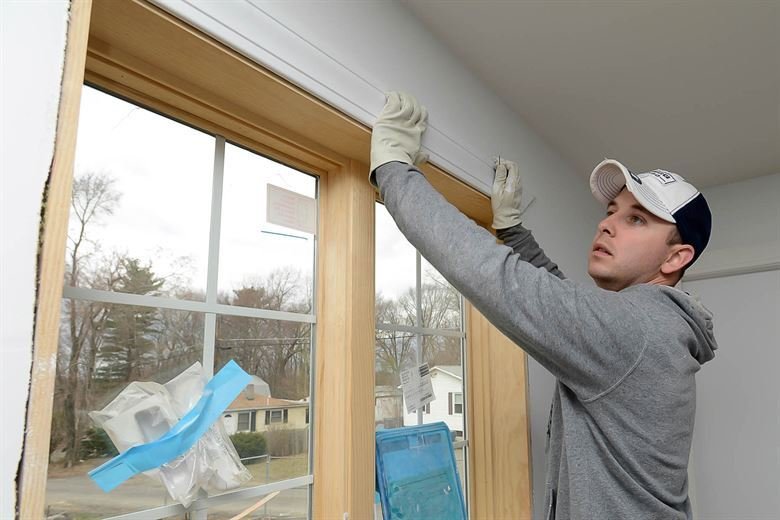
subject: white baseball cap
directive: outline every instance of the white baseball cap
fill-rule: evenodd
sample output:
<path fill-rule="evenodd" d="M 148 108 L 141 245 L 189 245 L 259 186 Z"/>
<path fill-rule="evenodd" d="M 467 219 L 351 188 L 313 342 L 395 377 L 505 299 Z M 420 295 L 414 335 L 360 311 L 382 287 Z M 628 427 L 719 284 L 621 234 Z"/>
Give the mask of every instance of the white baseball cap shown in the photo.
<path fill-rule="evenodd" d="M 639 174 L 634 174 L 618 161 L 611 159 L 604 159 L 593 171 L 590 177 L 590 188 L 595 198 L 604 204 L 608 204 L 626 187 L 643 207 L 651 213 L 668 222 L 676 224 L 683 242 L 694 247 L 695 253 L 691 264 L 698 258 L 708 243 L 711 232 L 711 213 L 705 198 L 697 189 L 678 174 L 659 169 Z"/>

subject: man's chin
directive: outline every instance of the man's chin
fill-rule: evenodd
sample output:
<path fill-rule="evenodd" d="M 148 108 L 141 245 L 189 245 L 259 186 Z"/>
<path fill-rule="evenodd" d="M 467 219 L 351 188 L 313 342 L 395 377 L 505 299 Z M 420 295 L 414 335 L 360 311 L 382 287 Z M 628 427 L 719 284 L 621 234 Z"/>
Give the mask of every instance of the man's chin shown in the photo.
<path fill-rule="evenodd" d="M 594 282 L 596 286 L 602 289 L 615 291 L 619 289 L 616 288 L 616 281 L 615 279 L 597 271 L 597 270 L 589 268 L 588 273 L 591 278 Z"/>

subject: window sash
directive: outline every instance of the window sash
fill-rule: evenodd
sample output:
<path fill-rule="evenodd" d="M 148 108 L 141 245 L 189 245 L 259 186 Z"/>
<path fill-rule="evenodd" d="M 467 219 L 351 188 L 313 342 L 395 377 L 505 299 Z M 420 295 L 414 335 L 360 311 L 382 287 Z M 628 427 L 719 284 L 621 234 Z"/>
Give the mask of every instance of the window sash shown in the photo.
<path fill-rule="evenodd" d="M 317 279 L 316 275 L 317 249 L 315 245 L 313 257 L 313 278 L 312 313 L 308 314 L 217 304 L 217 279 L 219 260 L 219 232 L 221 225 L 222 187 L 224 172 L 224 156 L 226 140 L 223 136 L 215 135 L 215 157 L 213 177 L 207 272 L 206 301 L 179 300 L 174 298 L 107 291 L 64 285 L 62 300 L 69 299 L 152 308 L 159 308 L 203 313 L 205 317 L 202 360 L 204 374 L 208 377 L 213 376 L 216 338 L 216 322 L 218 316 L 234 316 L 306 323 L 312 324 L 309 362 L 311 367 L 309 384 L 310 396 L 307 417 L 310 409 L 314 404 L 314 354 L 316 347 L 316 317 Z M 309 428 L 308 452 L 309 470 L 307 475 L 224 494 L 237 500 L 243 497 L 254 496 L 257 490 L 293 489 L 313 482 L 313 429 Z M 180 506 L 164 506 L 121 515 L 116 518 L 164 518 L 154 515 Z M 237 418 L 236 427 L 239 432 L 253 432 L 253 412 L 240 412 Z M 274 424 L 288 422 L 288 410 L 272 410 L 270 421 Z M 199 499 L 198 503 L 223 503 L 212 498 Z M 317 212 L 319 213 L 319 179 L 316 189 Z M 311 490 L 309 486 L 309 511 L 312 507 Z"/>

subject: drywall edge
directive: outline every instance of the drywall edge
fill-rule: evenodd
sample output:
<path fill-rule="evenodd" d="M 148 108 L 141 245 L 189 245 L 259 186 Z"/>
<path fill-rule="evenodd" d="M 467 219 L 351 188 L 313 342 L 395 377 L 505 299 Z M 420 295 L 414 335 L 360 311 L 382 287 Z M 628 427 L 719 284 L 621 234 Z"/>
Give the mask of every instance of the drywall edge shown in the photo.
<path fill-rule="evenodd" d="M 16 477 L 22 450 L 32 362 L 37 256 L 42 199 L 53 157 L 64 60 L 70 1 L 65 0 L 50 0 L 46 2 L 0 2 L 2 26 L 2 154 L 2 186 L 0 190 L 0 225 L 2 268 L 0 272 L 0 306 L 2 323 L 0 327 L 0 391 L 4 397 L 0 418 L 0 458 L 2 465 L 0 476 L 0 518 L 14 518 L 16 503 Z"/>

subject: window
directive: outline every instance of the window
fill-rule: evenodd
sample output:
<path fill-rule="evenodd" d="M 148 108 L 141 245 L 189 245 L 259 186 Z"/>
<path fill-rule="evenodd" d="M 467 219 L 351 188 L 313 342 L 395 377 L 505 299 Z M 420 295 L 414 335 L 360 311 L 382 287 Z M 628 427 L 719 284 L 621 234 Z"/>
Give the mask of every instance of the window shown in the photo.
<path fill-rule="evenodd" d="M 376 265 L 375 422 L 377 428 L 389 428 L 444 421 L 452 431 L 461 432 L 455 444 L 456 459 L 466 495 L 466 447 L 464 406 L 463 402 L 465 337 L 462 312 L 462 298 L 442 276 L 412 247 L 398 229 L 389 214 L 381 204 L 375 206 L 376 236 Z M 416 370 L 423 363 L 428 363 L 435 400 L 424 405 L 418 410 L 409 410 L 404 398 L 401 385 L 401 373 L 405 370 Z M 456 393 L 459 399 L 456 406 L 452 400 Z"/>
<path fill-rule="evenodd" d="M 324 273 L 337 273 L 346 266 L 353 277 L 334 277 L 329 286 L 336 290 L 321 293 L 317 317 L 327 326 L 315 327 L 312 315 L 302 322 L 309 324 L 310 354 L 317 350 L 321 360 L 331 357 L 341 359 L 370 340 L 364 332 L 341 339 L 336 332 L 346 316 L 356 318 L 359 323 L 370 314 L 364 288 L 352 283 L 353 279 L 365 279 L 373 269 L 373 263 L 354 260 L 367 257 L 365 223 L 369 221 L 366 202 L 374 196 L 365 183 L 365 173 L 361 163 L 366 163 L 370 132 L 303 92 L 180 22 L 159 9 L 142 2 L 124 1 L 119 9 L 115 2 L 95 2 L 88 11 L 73 8 L 71 13 L 74 22 L 90 25 L 89 49 L 91 56 L 86 62 L 86 80 L 148 106 L 160 113 L 174 114 L 190 124 L 206 131 L 209 145 L 201 149 L 185 148 L 183 155 L 219 149 L 211 139 L 220 133 L 229 141 L 265 154 L 337 182 L 321 183 L 327 190 L 327 199 L 336 203 L 322 206 L 324 217 L 320 224 L 328 254 L 320 254 L 318 262 Z M 62 490 L 69 481 L 56 479 L 83 473 L 84 466 L 63 469 L 65 448 L 62 439 L 67 408 L 62 406 L 66 395 L 62 367 L 49 371 L 49 338 L 58 334 L 56 328 L 42 323 L 36 332 L 31 396 L 36 396 L 29 404 L 30 427 L 26 432 L 20 487 L 20 509 L 23 517 L 35 518 L 56 513 L 62 502 L 69 502 L 75 497 Z M 221 366 L 219 358 L 243 351 L 243 359 L 268 357 L 278 341 L 255 342 L 248 347 L 247 336 L 239 330 L 240 321 L 215 333 L 221 322 L 208 315 L 270 319 L 263 307 L 245 307 L 221 300 L 220 305 L 233 305 L 236 309 L 213 313 L 195 290 L 192 295 L 183 294 L 171 303 L 164 292 L 153 300 L 158 313 L 170 312 L 168 319 L 183 325 L 190 322 L 191 333 L 175 333 L 174 352 L 182 352 L 216 370 Z M 371 464 L 355 467 L 334 448 L 315 453 L 313 467 L 320 484 L 333 474 L 344 475 L 335 488 L 312 486 L 313 475 L 294 477 L 307 473 L 305 460 L 295 459 L 296 472 L 285 471 L 298 485 L 283 491 L 280 500 L 287 502 L 292 496 L 301 508 L 285 510 L 286 516 L 317 518 L 341 517 L 352 497 L 368 497 L 373 491 Z M 364 430 L 365 401 L 358 397 L 365 394 L 360 372 L 369 369 L 362 358 L 347 368 L 346 392 L 322 392 L 312 403 L 322 411 L 310 418 L 319 446 L 334 447 L 344 444 L 336 428 L 315 427 L 321 422 L 346 420 L 358 435 L 351 439 L 354 460 L 370 460 L 373 456 L 373 443 Z M 518 442 L 504 450 L 500 461 L 481 454 L 476 460 L 487 477 L 474 485 L 475 505 L 488 507 L 500 497 L 501 504 L 510 504 L 515 517 L 527 517 L 518 507 L 524 493 L 517 493 L 517 483 L 491 477 L 491 468 L 502 467 L 508 450 L 519 467 L 531 467 L 515 454 L 526 453 L 527 442 Z M 90 493 L 88 506 L 69 503 L 73 517 L 92 513 L 100 507 L 110 507 L 126 520 L 178 515 L 183 517 L 183 510 L 141 484 L 138 489 L 143 500 L 131 502 L 134 509 L 152 508 L 163 502 L 170 504 L 158 509 L 127 513 L 112 502 L 112 496 Z M 490 221 L 489 200 L 450 178 L 435 166 L 428 170 L 440 190 L 470 217 L 482 223 Z M 67 237 L 58 225 L 69 205 L 58 190 L 51 190 L 46 209 L 59 218 L 44 222 L 51 247 L 43 249 L 41 272 L 57 272 L 62 258 L 50 258 Z M 253 483 L 246 489 L 227 493 L 216 499 L 199 499 L 195 505 L 199 511 L 195 516 L 216 516 L 210 505 L 217 505 L 227 517 L 253 504 L 266 488 Z M 70 304 L 85 307 L 92 303 L 99 308 L 105 301 L 76 297 L 82 287 L 67 289 L 64 300 L 54 301 L 47 297 L 60 282 L 42 277 L 39 293 L 39 309 L 50 315 Z M 80 31 L 70 31 L 68 63 L 76 65 L 64 79 L 63 101 L 78 102 L 73 88 L 79 80 L 79 62 L 87 45 L 86 38 L 70 38 Z M 479 381 L 475 391 L 502 402 L 504 411 L 499 415 L 481 415 L 484 424 L 504 423 L 509 418 L 525 417 L 514 393 L 495 394 Z M 342 369 L 327 363 L 317 365 L 317 377 L 325 382 L 325 388 L 335 387 L 344 380 Z M 39 461 L 48 457 L 50 431 L 53 440 L 47 493 L 41 488 Z M 129 306 L 148 308 L 149 300 L 115 290 L 106 299 L 132 300 Z M 517 364 L 517 349 L 511 349 L 512 355 L 491 351 L 490 362 L 501 368 L 507 360 Z M 204 254 L 179 241 L 177 257 L 191 257 L 194 266 Z M 304 353 L 292 361 L 283 371 L 300 377 L 309 368 L 299 360 L 306 357 Z M 495 340 L 474 334 L 475 356 L 481 363 L 487 344 Z M 430 420 L 448 411 L 443 393 L 431 406 Z M 72 173 L 64 160 L 55 166 L 56 178 L 68 180 Z M 457 441 L 456 456 L 463 477 L 466 441 Z M 490 328 L 470 309 L 467 323 L 484 331 Z M 75 419 L 82 426 L 89 424 L 83 413 L 89 409 L 77 401 Z M 58 364 L 67 364 L 69 353 L 67 344 L 61 344 Z M 60 137 L 68 138 L 68 128 L 74 128 L 75 118 L 64 114 L 65 130 Z M 180 183 L 175 192 L 180 199 L 187 199 L 188 186 Z M 392 404 L 398 401 L 395 394 L 387 393 L 380 401 Z M 199 208 L 209 225 L 213 225 L 211 210 Z M 492 444 L 504 442 L 504 432 L 495 431 Z M 215 265 L 209 260 L 213 255 L 209 240 L 206 273 Z M 294 402 L 308 402 L 290 392 L 285 398 Z M 53 414 L 50 386 L 57 383 Z M 363 505 L 358 504 L 359 517 L 369 517 Z M 112 216 L 103 222 L 107 229 L 116 224 Z M 280 478 L 271 461 L 272 481 Z M 296 441 L 298 446 L 309 446 L 305 437 Z M 79 370 L 90 366 L 80 357 Z M 400 410 L 384 416 L 404 417 Z M 311 492 L 317 498 L 315 502 L 305 499 Z M 523 395 L 524 385 L 518 385 L 517 395 Z M 299 424 L 291 410 L 290 423 Z M 222 280 L 217 279 L 218 292 L 223 290 Z M 233 429 L 237 424 L 237 409 L 233 415 Z M 193 287 L 199 276 L 191 272 Z M 61 498 L 60 504 L 54 504 L 57 492 Z M 256 474 L 256 481 L 265 482 L 264 477 Z M 68 322 L 63 318 L 61 325 L 67 330 Z M 94 392 L 93 387 L 81 386 L 88 392 Z M 522 482 L 528 484 L 527 476 L 520 475 Z M 285 322 L 298 322 L 300 318 L 294 317 Z M 305 424 L 305 414 L 301 414 L 301 424 Z M 102 133 L 111 134 L 109 125 Z M 315 331 L 320 345 L 314 344 Z M 285 385 L 294 391 L 298 385 Z M 478 450 L 484 445 L 480 436 Z M 206 287 L 215 279 L 207 278 Z M 287 439 L 292 439 L 288 426 Z M 87 348 L 80 354 L 86 357 Z M 158 227 L 155 220 L 150 227 Z M 83 138 L 78 145 L 83 149 Z"/>
<path fill-rule="evenodd" d="M 238 419 L 237 430 L 242 432 L 246 431 L 250 431 L 251 422 L 251 413 L 247 412 L 238 414 Z"/>
<path fill-rule="evenodd" d="M 451 402 L 450 411 L 450 415 L 457 414 L 463 414 L 463 397 L 462 393 L 451 393 L 449 394 Z"/>
<path fill-rule="evenodd" d="M 312 222 L 316 222 L 317 178 L 270 160 L 245 149 L 89 87 L 83 89 L 66 258 L 66 274 L 63 298 L 46 506 L 48 513 L 75 516 L 154 518 L 149 511 L 172 501 L 159 480 L 139 474 L 107 495 L 81 485 L 85 474 L 117 453 L 106 431 L 93 424 L 87 413 L 101 409 L 133 380 L 165 383 L 198 361 L 208 376 L 233 359 L 254 379 L 228 409 L 223 421 L 229 435 L 256 430 L 255 412 L 247 411 L 264 399 L 296 404 L 298 409 L 310 407 L 315 289 L 313 283 L 315 249 Z M 256 470 L 254 456 L 244 461 L 254 478 L 229 494 L 238 502 L 267 493 L 263 487 L 272 484 L 294 500 L 281 514 L 298 514 L 309 509 L 311 431 L 302 412 L 290 423 L 289 410 L 272 409 L 270 421 L 288 426 L 265 440 L 274 450 L 262 471 Z M 280 201 L 304 208 L 303 218 L 289 219 L 266 206 Z"/>

